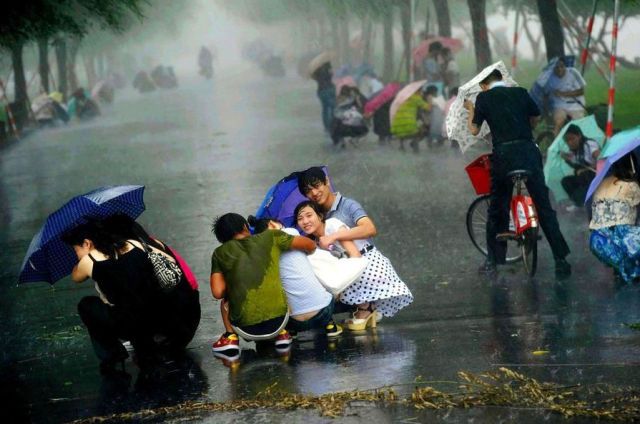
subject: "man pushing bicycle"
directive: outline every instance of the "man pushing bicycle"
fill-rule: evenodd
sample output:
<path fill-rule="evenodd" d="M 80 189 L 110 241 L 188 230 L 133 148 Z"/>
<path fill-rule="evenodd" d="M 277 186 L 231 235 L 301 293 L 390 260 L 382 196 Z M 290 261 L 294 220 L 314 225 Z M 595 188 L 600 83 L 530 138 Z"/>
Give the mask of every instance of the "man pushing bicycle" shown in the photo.
<path fill-rule="evenodd" d="M 527 189 L 535 204 L 542 229 L 549 243 L 554 256 L 556 277 L 565 278 L 571 274 L 571 266 L 565 259 L 570 250 L 560 230 L 556 215 L 550 204 L 547 187 L 544 182 L 542 155 L 533 141 L 532 128 L 537 123 L 540 111 L 525 89 L 520 87 L 507 87 L 502 80 L 502 74 L 496 69 L 479 83 L 482 90 L 478 95 L 474 104 L 466 99 L 463 106 L 469 111 L 467 126 L 472 135 L 479 135 L 481 124 L 486 121 L 491 132 L 493 149 L 491 157 L 491 189 L 486 232 L 488 256 L 479 271 L 483 273 L 495 273 L 496 265 L 505 263 L 507 245 L 506 240 L 497 240 L 496 235 L 507 231 L 509 223 L 509 205 L 514 184 L 508 176 L 509 172 L 516 170 L 526 170 L 529 174 L 526 183 Z"/>

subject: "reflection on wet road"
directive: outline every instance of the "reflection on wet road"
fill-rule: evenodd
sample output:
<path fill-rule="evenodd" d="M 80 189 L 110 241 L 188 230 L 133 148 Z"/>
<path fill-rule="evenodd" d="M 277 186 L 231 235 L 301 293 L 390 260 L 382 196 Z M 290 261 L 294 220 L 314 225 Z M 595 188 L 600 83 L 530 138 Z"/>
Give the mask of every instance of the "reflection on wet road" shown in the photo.
<path fill-rule="evenodd" d="M 566 282 L 554 281 L 551 254 L 545 241 L 541 241 L 540 268 L 534 281 L 527 281 L 520 265 L 505 267 L 494 281 L 476 275 L 481 259 L 468 239 L 464 225 L 466 210 L 474 196 L 463 169 L 479 150 L 464 157 L 448 147 L 424 150 L 418 156 L 369 140 L 335 153 L 323 137 L 313 85 L 296 79 L 273 80 L 247 79 L 245 75 L 214 82 L 185 82 L 178 90 L 141 95 L 124 92 L 99 121 L 39 133 L 0 151 L 0 242 L 1 276 L 0 307 L 3 396 L 27 419 L 52 422 L 174 404 L 187 400 L 205 399 L 219 401 L 248 398 L 274 384 L 284 391 L 312 394 L 411 383 L 418 377 L 425 380 L 453 380 L 458 370 L 483 371 L 505 365 L 539 379 L 565 384 L 609 383 L 619 385 L 636 385 L 640 374 L 638 355 L 640 335 L 623 324 L 640 321 L 639 287 L 614 288 L 611 274 L 592 258 L 587 247 L 586 217 L 580 214 L 560 215 L 560 222 L 572 249 L 573 276 Z M 359 334 L 345 332 L 335 343 L 319 335 L 301 334 L 289 356 L 281 357 L 268 350 L 257 352 L 255 345 L 247 342 L 240 364 L 229 369 L 211 355 L 210 344 L 222 330 L 218 309 L 208 290 L 209 257 L 216 244 L 209 231 L 212 218 L 230 210 L 246 215 L 255 211 L 269 185 L 293 171 L 317 164 L 327 164 L 337 189 L 362 203 L 378 226 L 377 246 L 387 256 L 415 296 L 415 302 L 392 319 L 384 319 L 376 331 Z M 133 362 L 126 363 L 132 379 L 101 381 L 87 334 L 81 326 L 75 306 L 81 297 L 93 292 L 92 284 L 74 285 L 68 278 L 51 287 L 43 283 L 15 286 L 19 267 L 30 240 L 47 215 L 72 196 L 106 184 L 145 184 L 147 210 L 140 219 L 144 226 L 178 249 L 191 265 L 201 282 L 202 323 L 184 359 L 159 371 L 159 375 L 139 375 Z M 452 412 L 448 420 L 499 417 L 537 422 L 537 412 L 480 410 Z M 351 412 L 373 422 L 411 419 L 417 413 L 399 407 L 386 410 L 354 407 Z M 283 414 L 282 421 L 326 422 L 311 410 Z M 266 422 L 274 416 L 262 411 L 243 412 L 242 418 Z M 203 421 L 232 422 L 235 415 L 226 413 Z M 402 394 L 412 391 L 411 384 L 397 387 Z"/>

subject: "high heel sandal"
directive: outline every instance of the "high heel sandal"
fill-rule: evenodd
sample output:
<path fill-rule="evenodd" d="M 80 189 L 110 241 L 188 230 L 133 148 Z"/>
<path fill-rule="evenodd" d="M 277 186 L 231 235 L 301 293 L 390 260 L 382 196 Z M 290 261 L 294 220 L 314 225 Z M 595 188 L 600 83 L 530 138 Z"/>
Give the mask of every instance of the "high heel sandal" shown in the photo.
<path fill-rule="evenodd" d="M 371 304 L 366 308 L 362 308 L 358 307 L 356 312 L 353 313 L 353 317 L 346 321 L 346 325 L 349 330 L 354 331 L 363 330 L 368 327 L 375 328 L 377 324 L 376 315 L 376 311 L 372 308 Z M 359 311 L 367 311 L 371 313 L 365 318 L 357 318 L 355 314 Z"/>

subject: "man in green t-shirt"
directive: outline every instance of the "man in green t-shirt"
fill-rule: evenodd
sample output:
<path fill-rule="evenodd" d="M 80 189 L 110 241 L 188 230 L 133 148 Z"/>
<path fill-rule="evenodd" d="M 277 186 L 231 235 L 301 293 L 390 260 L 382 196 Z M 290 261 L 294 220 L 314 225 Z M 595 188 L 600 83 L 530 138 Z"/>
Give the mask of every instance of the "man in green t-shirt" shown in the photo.
<path fill-rule="evenodd" d="M 239 355 L 239 341 L 233 326 L 249 334 L 259 336 L 275 333 L 282 325 L 288 309 L 286 296 L 280 279 L 279 268 L 280 252 L 293 249 L 311 253 L 316 249 L 315 243 L 306 237 L 292 236 L 280 231 L 268 231 L 252 236 L 246 218 L 234 213 L 227 213 L 216 220 L 212 229 L 218 241 L 222 243 L 212 254 L 210 283 L 213 296 L 217 299 L 224 299 L 221 305 L 221 312 L 226 332 L 212 346 L 214 353 L 224 352 L 225 357 Z M 286 348 L 291 344 L 292 338 L 285 329 L 274 335 L 276 348 Z"/>

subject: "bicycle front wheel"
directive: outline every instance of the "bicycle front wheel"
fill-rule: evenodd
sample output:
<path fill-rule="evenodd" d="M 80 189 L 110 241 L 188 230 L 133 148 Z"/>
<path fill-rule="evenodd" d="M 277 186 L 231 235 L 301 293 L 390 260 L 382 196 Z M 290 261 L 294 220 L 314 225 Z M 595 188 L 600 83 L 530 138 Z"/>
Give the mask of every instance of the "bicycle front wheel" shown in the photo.
<path fill-rule="evenodd" d="M 488 211 L 490 199 L 490 195 L 482 195 L 474 200 L 471 204 L 467 212 L 466 220 L 467 232 L 474 246 L 485 256 L 488 254 L 486 242 L 486 226 L 488 218 Z M 506 263 L 513 263 L 518 261 L 522 258 L 522 254 L 518 248 L 517 243 L 513 241 L 508 241 Z"/>
<path fill-rule="evenodd" d="M 522 235 L 522 238 L 520 244 L 523 262 L 526 272 L 532 278 L 535 274 L 537 266 L 537 253 L 538 231 L 537 227 L 527 229 Z"/>

